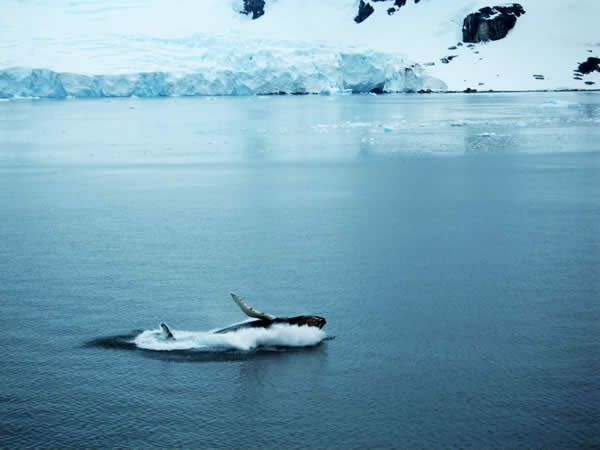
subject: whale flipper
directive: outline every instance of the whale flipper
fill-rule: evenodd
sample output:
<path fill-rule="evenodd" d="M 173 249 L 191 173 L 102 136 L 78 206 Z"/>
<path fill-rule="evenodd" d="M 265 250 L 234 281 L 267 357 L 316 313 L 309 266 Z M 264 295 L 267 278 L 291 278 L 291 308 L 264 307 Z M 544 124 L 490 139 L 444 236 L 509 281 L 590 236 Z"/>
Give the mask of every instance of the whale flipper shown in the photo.
<path fill-rule="evenodd" d="M 167 325 L 163 322 L 160 325 L 162 332 L 163 336 L 167 339 L 175 339 L 172 333 Z"/>
<path fill-rule="evenodd" d="M 243 299 L 234 293 L 230 293 L 233 299 L 240 308 L 247 316 L 260 319 L 271 320 L 275 320 L 276 318 L 275 316 L 259 311 L 251 307 L 245 303 Z"/>

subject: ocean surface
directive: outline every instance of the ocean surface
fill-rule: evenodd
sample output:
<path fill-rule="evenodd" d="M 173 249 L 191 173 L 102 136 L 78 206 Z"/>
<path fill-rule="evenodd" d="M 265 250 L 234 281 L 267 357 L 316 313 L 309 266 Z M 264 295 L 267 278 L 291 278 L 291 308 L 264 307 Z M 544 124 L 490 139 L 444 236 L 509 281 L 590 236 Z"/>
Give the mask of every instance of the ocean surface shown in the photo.
<path fill-rule="evenodd" d="M 524 93 L 520 94 L 339 96 L 12 101 L 0 103 L 0 308 L 2 327 L 0 362 L 0 447 L 599 447 L 600 436 L 600 93 Z M 235 291 L 255 307 L 280 317 L 316 313 L 329 321 L 323 330 L 289 327 L 217 337 L 209 332 L 246 319 L 228 294 Z M 164 341 L 157 330 L 163 320 L 173 329 L 177 344 Z"/>

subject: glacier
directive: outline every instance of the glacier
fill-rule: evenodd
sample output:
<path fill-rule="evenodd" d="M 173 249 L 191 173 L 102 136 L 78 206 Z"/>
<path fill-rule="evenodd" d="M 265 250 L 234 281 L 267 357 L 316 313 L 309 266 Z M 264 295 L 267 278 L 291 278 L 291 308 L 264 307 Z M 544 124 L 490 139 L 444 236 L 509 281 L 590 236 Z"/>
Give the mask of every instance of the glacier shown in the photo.
<path fill-rule="evenodd" d="M 200 66 L 191 71 L 163 71 L 92 75 L 17 67 L 0 70 L 0 98 L 28 98 L 143 97 L 221 95 L 301 94 L 323 94 L 379 92 L 413 92 L 421 90 L 444 90 L 448 87 L 440 80 L 426 74 L 422 66 L 406 61 L 403 57 L 376 52 L 356 53 L 341 52 L 321 49 L 279 49 L 245 53 L 230 53 L 225 61 L 208 60 L 204 67 Z"/>
<path fill-rule="evenodd" d="M 582 0 L 575 6 L 568 2 L 549 2 L 545 0 L 519 0 L 526 11 L 506 38 L 472 46 L 460 45 L 462 21 L 470 12 L 498 3 L 487 0 L 424 0 L 408 2 L 391 16 L 386 12 L 391 2 L 366 0 L 375 10 L 361 25 L 354 22 L 359 0 L 266 0 L 264 15 L 256 20 L 240 13 L 243 0 L 179 0 L 176 4 L 163 0 L 3 0 L 0 17 L 0 98 L 139 97 L 211 95 L 236 95 L 371 92 L 395 92 L 432 91 L 593 89 L 600 87 L 600 72 L 591 73 L 582 80 L 573 79 L 573 70 L 590 56 L 598 56 L 600 46 L 595 29 L 600 6 L 598 0 Z"/>

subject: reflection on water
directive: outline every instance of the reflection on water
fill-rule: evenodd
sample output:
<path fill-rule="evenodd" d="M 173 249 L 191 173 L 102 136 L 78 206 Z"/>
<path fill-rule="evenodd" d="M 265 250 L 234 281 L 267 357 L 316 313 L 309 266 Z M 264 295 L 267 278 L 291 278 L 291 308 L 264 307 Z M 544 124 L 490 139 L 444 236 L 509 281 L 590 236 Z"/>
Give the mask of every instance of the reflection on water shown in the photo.
<path fill-rule="evenodd" d="M 600 94 L 589 93 L 542 93 L 520 94 L 346 96 L 336 97 L 307 96 L 297 97 L 281 96 L 229 98 L 122 99 L 100 100 L 4 102 L 0 108 L 0 161 L 4 165 L 59 164 L 187 164 L 203 162 L 259 161 L 352 160 L 358 156 L 451 154 L 458 155 L 468 152 L 566 152 L 599 150 L 589 143 L 600 138 Z"/>

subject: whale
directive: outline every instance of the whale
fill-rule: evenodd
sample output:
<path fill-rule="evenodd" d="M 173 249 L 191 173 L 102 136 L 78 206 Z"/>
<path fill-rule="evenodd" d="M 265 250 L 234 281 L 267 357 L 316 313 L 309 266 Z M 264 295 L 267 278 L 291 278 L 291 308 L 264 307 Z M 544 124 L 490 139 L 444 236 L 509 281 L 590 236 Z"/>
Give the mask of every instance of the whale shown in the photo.
<path fill-rule="evenodd" d="M 242 329 L 261 328 L 267 329 L 276 324 L 284 324 L 302 326 L 316 327 L 322 329 L 327 322 L 324 317 L 313 315 L 304 315 L 289 317 L 279 317 L 266 313 L 260 311 L 248 305 L 241 297 L 234 293 L 229 293 L 234 301 L 246 316 L 257 320 L 247 321 L 224 328 L 213 331 L 214 334 L 223 334 L 237 331 Z M 166 340 L 176 340 L 173 334 L 165 322 L 161 322 L 160 326 L 162 335 Z"/>

